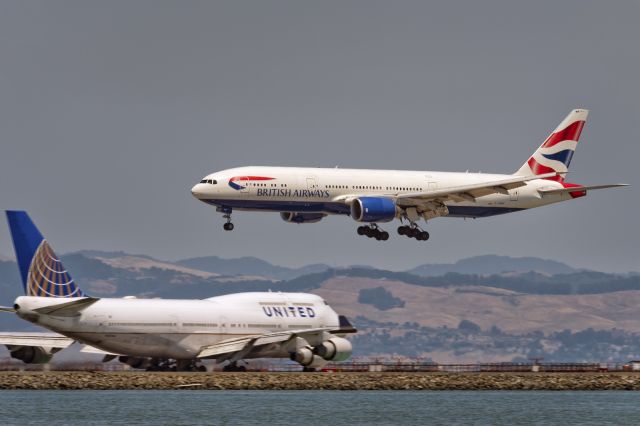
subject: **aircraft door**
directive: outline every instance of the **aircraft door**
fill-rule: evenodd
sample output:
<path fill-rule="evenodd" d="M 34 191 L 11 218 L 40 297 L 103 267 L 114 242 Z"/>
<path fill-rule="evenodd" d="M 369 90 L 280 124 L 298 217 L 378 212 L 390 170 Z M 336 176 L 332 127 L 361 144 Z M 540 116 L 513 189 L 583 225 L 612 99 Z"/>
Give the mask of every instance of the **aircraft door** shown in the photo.
<path fill-rule="evenodd" d="M 221 334 L 225 334 L 228 332 L 229 322 L 228 318 L 225 316 L 221 316 L 219 320 L 220 321 L 219 326 L 219 331 Z"/>
<path fill-rule="evenodd" d="M 318 188 L 316 178 L 314 177 L 308 177 L 306 178 L 307 184 L 307 189 L 310 190 L 314 190 Z"/>
<path fill-rule="evenodd" d="M 519 193 L 518 189 L 514 189 L 510 191 L 509 190 L 510 196 L 510 201 L 518 201 L 519 195 Z"/>
<path fill-rule="evenodd" d="M 436 191 L 438 187 L 437 182 L 428 182 L 428 190 L 429 192 L 434 191 Z"/>

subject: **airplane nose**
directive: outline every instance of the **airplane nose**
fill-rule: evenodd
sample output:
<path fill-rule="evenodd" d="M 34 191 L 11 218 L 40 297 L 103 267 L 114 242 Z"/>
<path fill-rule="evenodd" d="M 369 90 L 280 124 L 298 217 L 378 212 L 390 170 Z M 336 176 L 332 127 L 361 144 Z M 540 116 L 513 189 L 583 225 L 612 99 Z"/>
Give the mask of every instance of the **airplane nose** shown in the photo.
<path fill-rule="evenodd" d="M 191 192 L 193 196 L 199 199 L 204 195 L 204 190 L 203 192 L 202 184 L 198 183 L 191 188 Z"/>

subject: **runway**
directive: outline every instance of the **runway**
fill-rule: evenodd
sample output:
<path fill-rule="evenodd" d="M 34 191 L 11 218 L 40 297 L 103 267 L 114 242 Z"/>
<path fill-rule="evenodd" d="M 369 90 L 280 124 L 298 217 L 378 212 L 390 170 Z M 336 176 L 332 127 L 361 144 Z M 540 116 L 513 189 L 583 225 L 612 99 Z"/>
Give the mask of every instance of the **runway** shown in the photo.
<path fill-rule="evenodd" d="M 252 373 L 179 373 L 123 372 L 0 372 L 0 389 L 40 389 L 44 390 L 63 389 L 100 389 L 104 390 L 131 389 L 167 390 L 172 389 L 246 390 L 640 390 L 640 373 L 625 372 L 621 373 L 346 373 L 340 372 L 326 373 Z"/>

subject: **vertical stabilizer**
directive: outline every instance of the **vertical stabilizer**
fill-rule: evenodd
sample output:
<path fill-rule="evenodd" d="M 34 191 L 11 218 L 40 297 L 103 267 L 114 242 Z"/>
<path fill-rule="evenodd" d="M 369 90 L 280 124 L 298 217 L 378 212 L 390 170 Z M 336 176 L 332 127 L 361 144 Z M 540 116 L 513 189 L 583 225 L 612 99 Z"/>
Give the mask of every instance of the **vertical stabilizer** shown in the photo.
<path fill-rule="evenodd" d="M 575 109 L 569 113 L 565 119 L 563 120 L 529 159 L 515 174 L 524 176 L 539 175 L 552 172 L 556 172 L 563 174 L 548 179 L 563 182 L 579 140 L 582 130 L 586 122 L 589 110 L 583 109 Z"/>
<path fill-rule="evenodd" d="M 25 292 L 29 296 L 52 297 L 80 297 L 85 295 L 77 286 L 59 259 L 32 221 L 26 212 L 22 211 L 6 211 L 17 260 Z"/>

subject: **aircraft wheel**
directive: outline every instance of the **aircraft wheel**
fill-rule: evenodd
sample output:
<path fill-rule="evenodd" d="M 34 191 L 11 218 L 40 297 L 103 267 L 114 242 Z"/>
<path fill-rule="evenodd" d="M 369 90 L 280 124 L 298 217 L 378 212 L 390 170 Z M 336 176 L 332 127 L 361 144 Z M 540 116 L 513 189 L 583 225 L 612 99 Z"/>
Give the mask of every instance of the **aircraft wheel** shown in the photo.
<path fill-rule="evenodd" d="M 235 228 L 234 227 L 233 223 L 229 222 L 224 224 L 223 227 L 225 231 L 231 231 Z"/>
<path fill-rule="evenodd" d="M 380 235 L 380 239 L 383 241 L 385 241 L 389 239 L 389 233 L 385 231 L 382 231 Z"/>
<path fill-rule="evenodd" d="M 407 230 L 408 229 L 404 226 L 399 226 L 397 229 L 397 233 L 400 235 L 405 235 Z"/>
<path fill-rule="evenodd" d="M 430 236 L 428 232 L 424 231 L 420 233 L 420 236 L 422 241 L 426 241 L 428 240 Z"/>
<path fill-rule="evenodd" d="M 361 235 L 365 235 L 365 227 L 363 226 L 359 226 L 357 229 L 357 234 L 363 236 Z"/>

